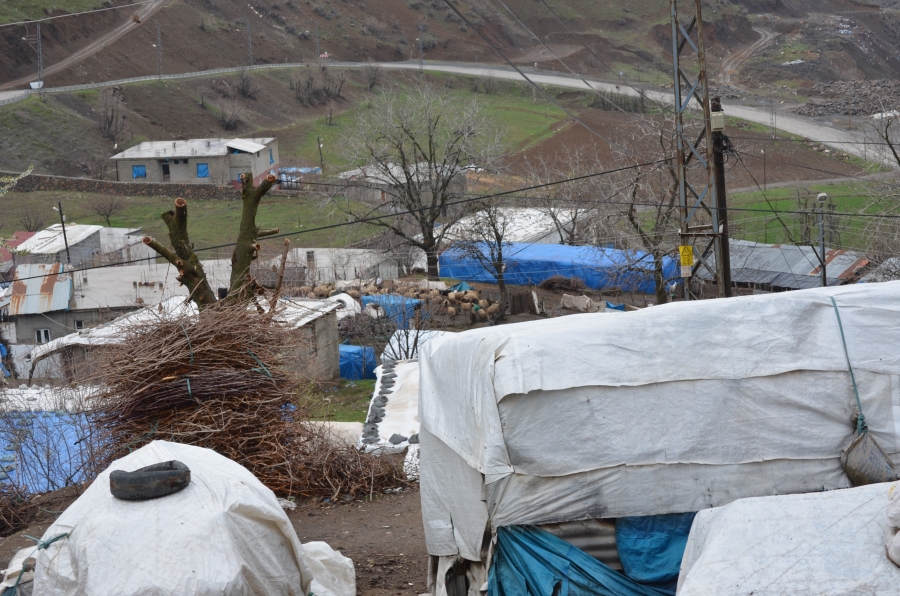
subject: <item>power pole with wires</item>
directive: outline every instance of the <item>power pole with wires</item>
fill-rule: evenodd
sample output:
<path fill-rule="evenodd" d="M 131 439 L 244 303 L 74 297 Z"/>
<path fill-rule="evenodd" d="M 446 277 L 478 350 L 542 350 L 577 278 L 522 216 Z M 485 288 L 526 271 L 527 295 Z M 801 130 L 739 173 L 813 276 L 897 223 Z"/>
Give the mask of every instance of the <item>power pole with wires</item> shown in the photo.
<path fill-rule="evenodd" d="M 38 76 L 39 88 L 43 88 L 43 65 L 42 54 L 41 31 L 41 25 L 40 21 L 36 21 L 36 32 L 34 35 L 28 34 L 26 28 L 26 34 L 25 41 L 38 53 Z"/>
<path fill-rule="evenodd" d="M 417 26 L 419 33 L 418 43 L 419 49 L 419 70 L 421 73 L 424 69 L 423 48 L 424 33 L 425 29 L 425 25 L 420 24 Z"/>
<path fill-rule="evenodd" d="M 317 61 L 321 57 L 319 37 L 319 27 L 318 22 L 315 22 L 315 35 L 316 57 Z"/>
<path fill-rule="evenodd" d="M 158 80 L 161 81 L 161 67 L 162 63 L 161 42 L 161 29 L 159 23 L 155 23 L 157 30 L 157 44 L 158 72 Z"/>
<path fill-rule="evenodd" d="M 249 19 L 243 18 L 235 19 L 235 23 L 243 23 L 246 25 L 247 35 L 248 59 L 250 67 L 253 65 L 252 43 L 251 32 L 251 25 Z"/>
<path fill-rule="evenodd" d="M 701 0 L 681 0 L 681 4 L 691 6 L 684 13 L 691 18 L 686 27 L 678 11 L 679 0 L 670 0 L 675 109 L 677 189 L 680 209 L 680 228 L 681 244 L 679 248 L 685 300 L 698 299 L 691 287 L 691 278 L 702 266 L 715 278 L 719 297 L 727 296 L 731 288 L 726 288 L 725 261 L 722 248 L 727 239 L 722 234 L 722 222 L 714 155 L 711 117 L 701 11 Z M 702 113 L 703 130 L 695 140 L 684 129 L 685 114 L 693 100 L 696 101 Z M 701 221 L 701 214 L 708 214 L 709 222 Z M 692 54 L 697 60 L 689 60 Z"/>
<path fill-rule="evenodd" d="M 716 182 L 716 201 L 719 220 L 721 243 L 721 256 L 722 264 L 720 268 L 723 279 L 724 297 L 729 297 L 733 295 L 732 289 L 727 205 L 726 197 L 725 166 L 724 155 L 730 143 L 724 133 L 724 114 L 719 97 L 713 97 L 710 106 L 714 162 Z"/>

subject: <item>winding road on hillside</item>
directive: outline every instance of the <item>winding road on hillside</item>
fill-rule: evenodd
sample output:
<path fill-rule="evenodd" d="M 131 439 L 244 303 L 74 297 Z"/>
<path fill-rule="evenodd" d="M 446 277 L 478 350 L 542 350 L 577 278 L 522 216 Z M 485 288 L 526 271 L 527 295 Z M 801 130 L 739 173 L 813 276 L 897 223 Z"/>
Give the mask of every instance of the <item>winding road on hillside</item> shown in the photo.
<path fill-rule="evenodd" d="M 775 39 L 776 34 L 769 30 L 759 28 L 753 30 L 760 34 L 760 39 L 748 46 L 730 54 L 722 63 L 721 68 L 722 72 L 720 78 L 723 84 L 732 85 L 731 73 L 736 72 L 745 61 L 756 51 L 770 44 Z"/>
<path fill-rule="evenodd" d="M 94 41 L 60 61 L 44 68 L 45 77 L 70 67 L 95 54 L 135 29 L 139 27 L 166 4 L 170 0 L 156 0 L 136 9 L 133 14 L 137 15 L 140 23 L 130 20 L 111 30 Z M 0 90 L 8 89 L 27 84 L 37 79 L 36 75 L 32 74 L 0 85 Z"/>

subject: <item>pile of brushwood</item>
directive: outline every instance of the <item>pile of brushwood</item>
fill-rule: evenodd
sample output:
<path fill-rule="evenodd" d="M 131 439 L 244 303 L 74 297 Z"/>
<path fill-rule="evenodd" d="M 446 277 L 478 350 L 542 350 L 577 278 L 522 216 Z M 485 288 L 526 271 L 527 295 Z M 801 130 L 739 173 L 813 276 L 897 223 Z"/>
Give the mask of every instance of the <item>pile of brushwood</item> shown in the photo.
<path fill-rule="evenodd" d="M 342 495 L 359 497 L 403 484 L 402 466 L 390 458 L 370 456 L 329 436 L 328 431 L 307 421 L 306 411 L 312 383 L 291 370 L 290 362 L 309 349 L 300 333 L 278 322 L 277 318 L 236 305 L 210 308 L 177 318 L 160 316 L 158 320 L 131 327 L 125 341 L 96 350 L 92 379 L 82 381 L 100 387 L 91 407 L 93 420 L 108 447 L 94 468 L 101 471 L 110 461 L 153 440 L 161 439 L 209 448 L 245 466 L 278 495 L 333 498 Z"/>

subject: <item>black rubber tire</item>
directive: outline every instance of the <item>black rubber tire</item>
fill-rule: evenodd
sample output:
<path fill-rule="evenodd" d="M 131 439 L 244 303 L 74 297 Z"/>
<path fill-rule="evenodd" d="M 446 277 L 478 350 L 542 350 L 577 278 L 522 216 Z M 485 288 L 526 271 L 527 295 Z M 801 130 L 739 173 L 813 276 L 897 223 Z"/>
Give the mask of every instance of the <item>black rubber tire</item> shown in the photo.
<path fill-rule="evenodd" d="M 155 499 L 179 492 L 189 485 L 191 477 L 189 468 L 184 464 L 175 460 L 148 466 L 132 472 L 117 470 L 110 473 L 110 489 L 113 496 L 120 499 L 133 501 Z"/>

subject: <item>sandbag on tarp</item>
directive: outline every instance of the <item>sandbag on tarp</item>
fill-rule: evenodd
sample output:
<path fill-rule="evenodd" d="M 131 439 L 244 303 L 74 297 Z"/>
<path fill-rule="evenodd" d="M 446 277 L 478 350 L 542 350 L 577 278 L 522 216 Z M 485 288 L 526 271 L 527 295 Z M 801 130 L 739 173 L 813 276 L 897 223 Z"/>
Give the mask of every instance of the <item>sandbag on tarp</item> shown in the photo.
<path fill-rule="evenodd" d="M 749 596 L 792 595 L 841 596 L 849 594 L 884 596 L 900 594 L 900 569 L 890 561 L 885 550 L 884 531 L 890 526 L 887 513 L 890 491 L 897 484 L 883 483 L 819 493 L 740 499 L 726 506 L 700 511 L 695 518 L 685 551 L 677 594 L 681 596 Z"/>
<path fill-rule="evenodd" d="M 341 378 L 350 380 L 375 379 L 375 369 L 377 365 L 374 348 L 341 344 L 339 347 L 339 366 Z"/>
<path fill-rule="evenodd" d="M 489 575 L 488 592 L 491 596 L 547 596 L 551 594 L 561 596 L 664 596 L 668 593 L 637 583 L 621 574 L 567 542 L 545 531 L 532 526 L 509 526 L 497 528 L 497 542 Z"/>
<path fill-rule="evenodd" d="M 590 246 L 575 246 L 552 244 L 511 243 L 508 247 L 504 247 L 505 280 L 507 284 L 522 285 L 536 285 L 554 276 L 577 277 L 583 280 L 587 287 L 594 289 L 619 288 L 625 291 L 652 293 L 656 290 L 653 274 L 654 262 L 652 255 L 643 251 L 623 250 Z M 491 283 L 496 283 L 496 279 L 484 266 L 481 260 L 474 258 L 461 248 L 450 248 L 439 255 L 440 276 L 463 280 Z M 667 256 L 662 261 L 663 273 L 666 280 L 680 280 L 675 259 Z M 486 245 L 484 251 L 487 257 L 488 251 Z"/>
<path fill-rule="evenodd" d="M 308 595 L 313 577 L 299 539 L 273 493 L 245 468 L 211 450 L 164 441 L 155 441 L 112 463 L 91 485 L 43 534 L 42 543 L 50 545 L 37 551 L 34 593 L 46 596 L 72 596 L 88 594 L 114 594 L 120 596 L 218 595 Z M 132 471 L 171 459 L 181 461 L 191 469 L 191 482 L 184 490 L 161 498 L 143 501 L 127 501 L 114 498 L 110 492 L 109 476 L 112 470 Z"/>

